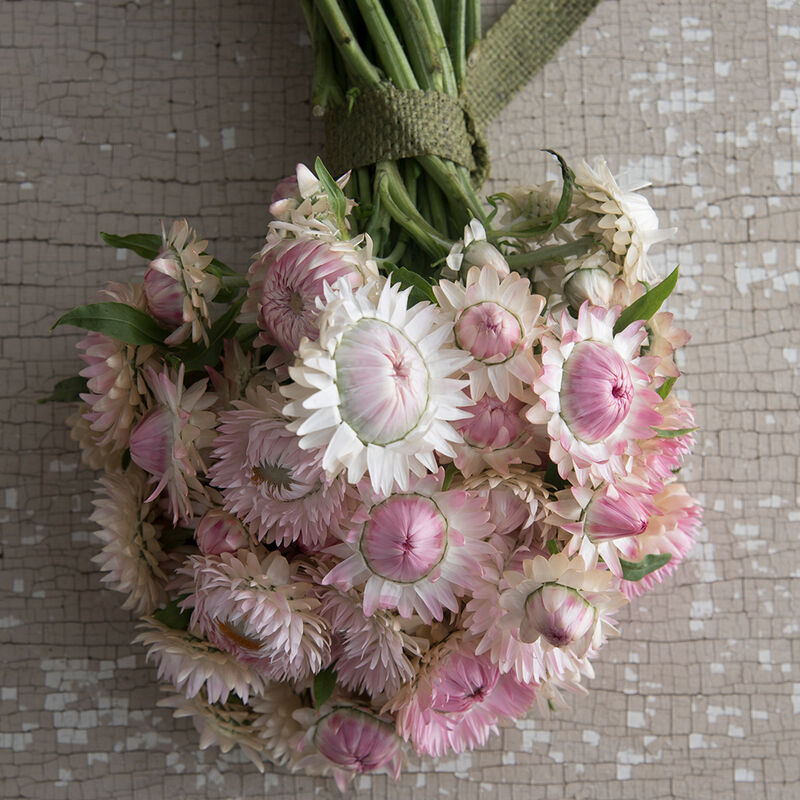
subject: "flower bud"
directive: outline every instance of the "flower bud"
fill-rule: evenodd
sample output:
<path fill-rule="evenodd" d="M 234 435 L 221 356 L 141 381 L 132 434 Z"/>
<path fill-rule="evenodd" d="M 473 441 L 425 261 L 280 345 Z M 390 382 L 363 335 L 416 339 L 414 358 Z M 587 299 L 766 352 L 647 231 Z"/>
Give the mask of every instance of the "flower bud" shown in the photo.
<path fill-rule="evenodd" d="M 627 492 L 615 490 L 612 496 L 606 489 L 592 499 L 586 510 L 584 518 L 584 532 L 593 544 L 600 544 L 604 542 L 641 534 L 646 530 L 650 516 L 650 509 L 640 500 Z"/>
<path fill-rule="evenodd" d="M 350 773 L 370 773 L 389 765 L 394 761 L 399 765 L 401 743 L 392 726 L 365 712 L 352 708 L 339 708 L 327 715 L 320 721 L 314 736 L 314 743 L 321 754 L 336 767 Z"/>
<path fill-rule="evenodd" d="M 179 327 L 183 322 L 183 309 L 185 293 L 178 280 L 158 268 L 157 262 L 164 259 L 156 259 L 146 271 L 143 282 L 143 287 L 149 311 L 158 322 L 170 328 Z"/>
<path fill-rule="evenodd" d="M 489 266 L 496 272 L 501 279 L 510 274 L 510 270 L 507 262 L 503 256 L 497 248 L 486 240 L 476 240 L 466 246 L 463 255 L 463 264 L 467 266 L 476 266 L 480 267 Z"/>
<path fill-rule="evenodd" d="M 224 552 L 234 553 L 248 546 L 250 538 L 242 523 L 234 516 L 219 509 L 212 509 L 203 516 L 195 531 L 195 538 L 202 555 L 219 555 Z"/>
<path fill-rule="evenodd" d="M 534 642 L 541 636 L 554 647 L 566 647 L 580 639 L 591 630 L 595 620 L 595 609 L 577 590 L 558 584 L 545 584 L 530 595 L 525 602 L 523 619 L 520 628 L 520 639 L 524 642 Z"/>
<path fill-rule="evenodd" d="M 564 295 L 568 302 L 574 309 L 578 309 L 587 299 L 591 304 L 608 308 L 611 304 L 614 285 L 614 281 L 604 269 L 598 267 L 577 269 L 573 272 L 564 285 Z"/>
<path fill-rule="evenodd" d="M 165 474 L 172 458 L 173 436 L 173 422 L 172 417 L 168 409 L 162 407 L 152 409 L 140 420 L 131 433 L 129 445 L 131 460 L 140 467 L 155 477 L 160 478 Z"/>

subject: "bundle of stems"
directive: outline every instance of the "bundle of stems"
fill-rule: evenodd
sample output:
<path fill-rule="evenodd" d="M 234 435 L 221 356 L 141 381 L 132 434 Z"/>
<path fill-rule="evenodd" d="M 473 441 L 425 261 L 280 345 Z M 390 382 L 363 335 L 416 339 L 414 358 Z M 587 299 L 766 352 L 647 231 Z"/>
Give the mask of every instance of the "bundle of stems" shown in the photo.
<path fill-rule="evenodd" d="M 302 4 L 311 37 L 315 60 L 312 99 L 316 112 L 322 114 L 336 106 L 349 103 L 354 94 L 389 80 L 398 90 L 427 90 L 439 92 L 458 100 L 462 92 L 468 63 L 476 55 L 481 36 L 480 0 L 303 0 Z M 372 239 L 377 257 L 403 263 L 420 272 L 430 271 L 432 261 L 441 260 L 472 217 L 487 223 L 487 214 L 465 166 L 435 155 L 421 155 L 396 161 L 385 160 L 355 169 L 347 192 L 359 203 L 359 222 Z"/>

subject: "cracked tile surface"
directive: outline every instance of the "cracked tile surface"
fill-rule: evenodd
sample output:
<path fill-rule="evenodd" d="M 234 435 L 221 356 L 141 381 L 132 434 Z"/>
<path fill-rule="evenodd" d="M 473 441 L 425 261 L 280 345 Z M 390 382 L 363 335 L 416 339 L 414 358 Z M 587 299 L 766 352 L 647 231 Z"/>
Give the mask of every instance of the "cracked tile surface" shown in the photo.
<path fill-rule="evenodd" d="M 789 799 L 800 795 L 800 560 L 797 556 L 800 364 L 800 185 L 800 1 L 780 0 L 603 0 L 588 21 L 492 125 L 493 186 L 542 179 L 550 168 L 539 148 L 553 147 L 570 160 L 604 153 L 612 168 L 654 182 L 649 194 L 664 226 L 678 226 L 678 235 L 659 251 L 662 271 L 679 262 L 683 273 L 670 308 L 694 336 L 679 365 L 686 373 L 680 384 L 697 408 L 701 430 L 686 481 L 706 506 L 706 525 L 690 558 L 673 579 L 634 604 L 622 617 L 623 637 L 604 648 L 588 696 L 553 719 L 531 718 L 506 727 L 483 750 L 438 762 L 413 763 L 397 787 L 382 777 L 357 781 L 360 798 L 559 798 Z M 0 797 L 69 800 L 152 798 L 337 797 L 333 783 L 272 771 L 261 777 L 240 755 L 198 750 L 192 724 L 155 707 L 160 693 L 117 595 L 103 589 L 90 557 L 96 551 L 88 520 L 93 474 L 82 466 L 64 426 L 68 408 L 34 403 L 55 381 L 77 371 L 76 332 L 47 330 L 61 313 L 82 302 L 106 280 L 126 278 L 140 263 L 101 245 L 96 233 L 156 230 L 160 217 L 188 216 L 222 260 L 244 270 L 266 227 L 266 202 L 276 181 L 322 148 L 322 125 L 310 115 L 310 49 L 298 4 L 289 0 L 141 0 L 117 3 L 30 0 L 0 4 L 0 251 L 2 259 L 0 466 Z M 486 15 L 495 17 L 505 3 L 491 2 Z"/>

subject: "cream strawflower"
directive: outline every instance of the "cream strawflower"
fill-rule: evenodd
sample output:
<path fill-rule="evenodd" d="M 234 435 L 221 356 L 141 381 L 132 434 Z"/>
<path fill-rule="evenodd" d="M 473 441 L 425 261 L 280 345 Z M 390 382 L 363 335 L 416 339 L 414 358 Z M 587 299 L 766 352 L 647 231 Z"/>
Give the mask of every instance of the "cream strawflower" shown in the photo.
<path fill-rule="evenodd" d="M 174 330 L 165 340 L 167 345 L 176 345 L 185 341 L 191 336 L 192 341 L 209 343 L 208 328 L 211 323 L 208 305 L 214 298 L 221 287 L 220 279 L 207 271 L 214 257 L 204 252 L 209 242 L 205 240 L 198 240 L 195 232 L 184 219 L 173 221 L 168 235 L 162 225 L 163 246 L 145 274 L 143 287 L 149 311 L 158 322 Z"/>
<path fill-rule="evenodd" d="M 220 416 L 219 433 L 214 443 L 214 462 L 208 472 L 212 485 L 220 488 L 225 499 L 225 507 L 251 526 L 258 539 L 285 545 L 297 540 L 307 548 L 320 549 L 332 529 L 337 530 L 341 518 L 345 516 L 345 483 L 342 477 L 327 479 L 317 456 L 301 449 L 298 437 L 286 429 L 287 419 L 281 413 L 282 398 L 278 393 L 260 386 L 247 392 L 247 401 L 233 401 L 234 408 Z"/>
<path fill-rule="evenodd" d="M 456 345 L 473 357 L 466 365 L 470 380 L 470 395 L 477 401 L 490 390 L 502 401 L 506 401 L 511 394 L 525 401 L 524 386 L 531 384 L 537 373 L 532 346 L 544 330 L 537 322 L 545 303 L 544 297 L 530 294 L 530 282 L 515 272 L 502 278 L 492 266 L 471 267 L 464 284 L 441 280 L 433 289 L 442 309 L 454 317 L 454 334 Z"/>
<path fill-rule="evenodd" d="M 144 617 L 139 627 L 143 631 L 133 640 L 148 647 L 148 660 L 154 660 L 158 666 L 158 679 L 170 681 L 176 690 L 184 692 L 187 698 L 195 696 L 204 688 L 209 703 L 226 702 L 230 693 L 236 693 L 245 703 L 252 694 L 259 695 L 264 688 L 264 681 L 254 669 L 188 631 L 173 629 L 151 617 Z"/>
<path fill-rule="evenodd" d="M 237 554 L 223 553 L 219 556 L 191 556 L 180 572 L 193 580 L 193 592 L 182 601 L 183 608 L 192 608 L 191 627 L 218 647 L 234 655 L 238 660 L 251 665 L 266 678 L 274 680 L 303 680 L 325 668 L 329 659 L 330 638 L 328 623 L 318 613 L 320 602 L 314 597 L 312 584 L 298 578 L 299 566 L 275 551 L 265 554 L 241 550 Z"/>
<path fill-rule="evenodd" d="M 209 703 L 199 694 L 188 699 L 180 694 L 172 694 L 158 702 L 158 707 L 173 708 L 173 717 L 178 718 L 189 717 L 200 735 L 199 748 L 204 750 L 213 745 L 219 747 L 222 753 L 228 753 L 237 744 L 260 772 L 264 772 L 263 755 L 264 744 L 259 738 L 255 724 L 257 716 L 250 707 L 232 697 L 225 703 Z M 170 687 L 162 687 L 166 691 L 172 691 Z"/>
<path fill-rule="evenodd" d="M 672 236 L 676 229 L 659 230 L 657 217 L 646 198 L 636 191 L 650 184 L 646 183 L 634 184 L 622 189 L 612 174 L 603 158 L 597 158 L 592 166 L 583 161 L 575 167 L 575 181 L 583 195 L 583 199 L 576 198 L 578 208 L 593 215 L 584 217 L 579 224 L 577 234 L 591 232 L 600 234 L 608 250 L 613 253 L 621 267 L 624 280 L 629 286 L 638 281 L 652 281 L 657 277 L 647 261 L 647 251 L 651 246 Z"/>
<path fill-rule="evenodd" d="M 457 613 L 459 606 L 457 598 L 470 589 L 482 572 L 481 562 L 493 555 L 494 549 L 484 541 L 493 531 L 483 500 L 460 490 L 442 491 L 444 469 L 437 474 L 428 476 L 415 482 L 406 493 L 396 493 L 386 498 L 370 491 L 365 482 L 360 485 L 362 506 L 351 518 L 353 526 L 344 542 L 331 548 L 328 552 L 342 559 L 323 579 L 323 585 L 333 585 L 343 591 L 363 587 L 363 607 L 365 615 L 370 616 L 378 609 L 396 609 L 402 617 L 409 618 L 415 613 L 430 625 L 431 619 L 442 620 L 445 608 Z"/>
<path fill-rule="evenodd" d="M 648 372 L 655 362 L 650 358 L 640 356 L 640 349 L 647 336 L 643 321 L 634 322 L 615 336 L 613 328 L 620 312 L 620 308 L 609 309 L 582 304 L 576 322 L 565 311 L 561 314 L 558 325 L 542 337 L 542 368 L 532 387 L 541 401 L 527 412 L 527 419 L 533 423 L 546 424 L 550 442 L 550 457 L 557 465 L 560 476 L 566 479 L 573 470 L 578 484 L 610 482 L 628 473 L 623 456 L 636 451 L 635 439 L 648 439 L 663 419 L 655 408 L 662 400 L 650 386 Z"/>
<path fill-rule="evenodd" d="M 106 573 L 101 580 L 112 588 L 128 595 L 122 608 L 133 609 L 138 615 L 151 613 L 164 601 L 166 578 L 160 564 L 167 558 L 158 541 L 158 532 L 152 521 L 151 504 L 144 500 L 146 493 L 146 475 L 134 465 L 124 473 L 108 473 L 99 479 L 98 498 L 93 501 L 95 509 L 90 518 L 101 528 L 94 533 L 105 543 L 102 552 L 91 558 Z"/>
<path fill-rule="evenodd" d="M 287 683 L 273 682 L 266 685 L 258 697 L 252 699 L 251 705 L 257 716 L 253 723 L 254 730 L 261 741 L 266 757 L 276 765 L 283 766 L 295 760 L 297 756 L 296 747 L 304 732 L 304 728 L 294 719 L 294 713 L 303 707 L 300 698 Z"/>
<path fill-rule="evenodd" d="M 570 558 L 564 551 L 548 557 L 540 556 L 523 561 L 522 572 L 508 571 L 503 576 L 510 588 L 501 595 L 500 604 L 508 613 L 499 623 L 515 631 L 522 642 L 540 642 L 544 648 L 566 648 L 578 658 L 583 658 L 591 649 L 598 650 L 608 635 L 618 633 L 611 614 L 629 601 L 619 589 L 617 579 L 608 571 L 586 567 L 580 555 Z"/>
<path fill-rule="evenodd" d="M 301 438 L 300 447 L 321 453 L 323 467 L 331 478 L 346 469 L 348 482 L 357 483 L 367 472 L 374 489 L 388 495 L 396 482 L 405 491 L 411 474 L 420 476 L 438 469 L 434 453 L 455 457 L 452 443 L 461 439 L 450 423 L 467 415 L 461 408 L 471 402 L 461 390 L 466 382 L 449 377 L 466 365 L 470 358 L 452 346 L 452 325 L 440 309 L 426 302 L 407 308 L 410 289 L 402 291 L 397 285 L 372 283 L 353 291 L 347 280 L 339 280 L 333 289 L 325 288 L 326 305 L 319 317 L 320 334 L 318 342 L 302 341 L 295 365 L 288 370 L 294 382 L 279 388 L 289 401 L 283 412 L 295 420 L 287 427 Z"/>
<path fill-rule="evenodd" d="M 214 437 L 215 414 L 207 409 L 214 404 L 217 396 L 206 391 L 207 379 L 196 382 L 188 390 L 183 387 L 185 366 L 182 362 L 176 377 L 165 368 L 160 374 L 148 367 L 146 371 L 147 381 L 156 403 L 139 422 L 130 435 L 130 453 L 132 461 L 149 473 L 156 486 L 147 499 L 152 500 L 166 488 L 174 522 L 193 517 L 193 511 L 189 499 L 189 489 L 204 495 L 204 488 L 197 477 L 198 471 L 204 474 L 206 466 L 199 452 L 210 445 Z"/>

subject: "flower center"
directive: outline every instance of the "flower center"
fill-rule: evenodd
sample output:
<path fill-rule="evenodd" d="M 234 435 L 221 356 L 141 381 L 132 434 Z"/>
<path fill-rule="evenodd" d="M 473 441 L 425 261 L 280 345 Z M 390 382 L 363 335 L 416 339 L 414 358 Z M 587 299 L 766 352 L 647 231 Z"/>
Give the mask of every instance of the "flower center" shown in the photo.
<path fill-rule="evenodd" d="M 458 345 L 471 353 L 476 360 L 494 363 L 502 363 L 513 356 L 522 338 L 523 334 L 519 321 L 511 312 L 494 302 L 487 301 L 470 306 L 462 312 L 455 326 L 455 335 Z"/>
<path fill-rule="evenodd" d="M 304 310 L 304 303 L 302 295 L 296 291 L 292 291 L 289 300 L 289 308 L 295 315 L 300 316 Z"/>
<path fill-rule="evenodd" d="M 608 345 L 592 341 L 584 341 L 575 345 L 565 364 L 560 395 L 562 416 L 574 434 L 586 442 L 598 442 L 610 436 L 622 423 L 629 413 L 634 397 L 634 390 L 627 364 L 614 348 Z"/>
<path fill-rule="evenodd" d="M 378 576 L 400 583 L 413 583 L 425 577 L 443 558 L 447 543 L 447 523 L 435 503 L 429 498 L 417 495 L 394 495 L 372 509 L 370 520 L 365 525 L 361 536 L 360 547 L 367 566 Z"/>
<path fill-rule="evenodd" d="M 525 428 L 520 412 L 524 408 L 524 404 L 512 395 L 504 402 L 486 393 L 477 403 L 469 408 L 471 416 L 464 420 L 456 421 L 455 426 L 470 446 L 482 449 L 496 450 L 505 448 L 519 439 Z"/>
<path fill-rule="evenodd" d="M 417 426 L 427 406 L 429 374 L 423 359 L 411 341 L 399 330 L 388 323 L 372 318 L 362 318 L 343 335 L 334 355 L 337 372 L 337 386 L 340 398 L 340 414 L 363 442 L 384 445 L 403 439 Z"/>
<path fill-rule="evenodd" d="M 435 686 L 431 705 L 434 710 L 444 713 L 457 713 L 467 711 L 472 705 L 482 702 L 494 689 L 499 678 L 499 672 L 497 668 L 474 657 L 460 657 L 456 656 L 447 663 L 446 676 Z"/>

